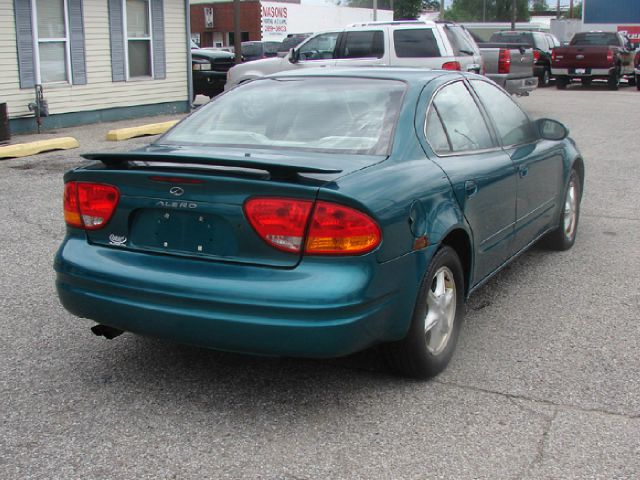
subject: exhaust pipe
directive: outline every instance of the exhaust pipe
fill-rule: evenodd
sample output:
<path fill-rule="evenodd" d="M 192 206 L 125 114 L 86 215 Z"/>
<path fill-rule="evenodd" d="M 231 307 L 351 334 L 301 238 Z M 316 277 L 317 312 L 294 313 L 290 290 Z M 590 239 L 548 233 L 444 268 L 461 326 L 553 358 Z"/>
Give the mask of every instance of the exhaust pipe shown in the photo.
<path fill-rule="evenodd" d="M 96 336 L 103 336 L 110 340 L 124 333 L 122 330 L 112 327 L 104 325 L 99 324 L 92 327 L 91 330 Z"/>

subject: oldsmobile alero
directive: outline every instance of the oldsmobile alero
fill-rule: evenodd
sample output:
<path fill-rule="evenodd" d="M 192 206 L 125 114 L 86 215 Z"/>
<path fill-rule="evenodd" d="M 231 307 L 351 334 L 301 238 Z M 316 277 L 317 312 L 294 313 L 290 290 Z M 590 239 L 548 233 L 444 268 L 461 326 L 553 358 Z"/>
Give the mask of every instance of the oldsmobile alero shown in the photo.
<path fill-rule="evenodd" d="M 584 161 L 564 126 L 550 118 L 534 121 L 501 89 L 481 76 L 457 72 L 375 68 L 284 73 L 251 82 L 229 91 L 192 114 L 152 144 L 134 152 L 86 154 L 96 162 L 65 173 L 64 214 L 68 232 L 55 258 L 57 292 L 64 307 L 75 315 L 96 321 L 93 332 L 110 338 L 127 331 L 223 350 L 256 354 L 307 357 L 339 357 L 380 343 L 399 373 L 420 378 L 432 377 L 448 365 L 459 335 L 466 298 L 485 281 L 540 238 L 555 250 L 568 250 L 575 242 L 584 174 Z"/>

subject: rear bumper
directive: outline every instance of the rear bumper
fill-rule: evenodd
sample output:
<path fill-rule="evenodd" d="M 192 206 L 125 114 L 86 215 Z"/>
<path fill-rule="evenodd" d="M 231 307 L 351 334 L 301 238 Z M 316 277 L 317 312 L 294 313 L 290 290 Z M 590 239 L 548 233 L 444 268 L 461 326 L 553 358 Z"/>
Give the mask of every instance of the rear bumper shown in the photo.
<path fill-rule="evenodd" d="M 489 74 L 486 76 L 502 87 L 509 93 L 519 95 L 527 94 L 535 89 L 538 84 L 538 78 L 534 76 L 514 79 L 505 74 Z"/>
<path fill-rule="evenodd" d="M 575 68 L 552 68 L 552 76 L 566 76 L 578 78 L 585 77 L 607 77 L 612 73 L 613 68 L 585 68 L 583 72 L 577 73 Z"/>
<path fill-rule="evenodd" d="M 169 256 L 152 255 L 90 245 L 83 239 L 71 237 L 65 240 L 56 257 L 54 266 L 57 273 L 56 286 L 62 305 L 74 315 L 127 331 L 215 349 L 255 354 L 320 358 L 347 355 L 377 343 L 401 339 L 408 329 L 420 279 L 418 264 L 413 254 L 379 265 L 372 256 L 338 259 L 305 259 L 293 270 L 223 264 Z"/>

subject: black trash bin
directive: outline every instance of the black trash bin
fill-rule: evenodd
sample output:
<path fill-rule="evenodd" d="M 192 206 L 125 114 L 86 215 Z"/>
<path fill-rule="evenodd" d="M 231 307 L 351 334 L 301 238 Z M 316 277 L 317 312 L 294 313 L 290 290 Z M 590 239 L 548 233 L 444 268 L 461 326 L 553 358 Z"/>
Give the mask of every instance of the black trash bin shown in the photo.
<path fill-rule="evenodd" d="M 7 103 L 0 103 L 0 143 L 7 143 L 10 139 L 10 132 L 8 116 Z"/>

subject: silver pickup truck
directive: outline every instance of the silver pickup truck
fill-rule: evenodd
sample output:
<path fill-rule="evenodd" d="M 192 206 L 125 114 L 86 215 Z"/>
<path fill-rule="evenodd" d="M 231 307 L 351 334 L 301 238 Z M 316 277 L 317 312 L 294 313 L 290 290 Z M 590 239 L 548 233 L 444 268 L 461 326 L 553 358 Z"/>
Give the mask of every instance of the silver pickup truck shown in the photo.
<path fill-rule="evenodd" d="M 523 44 L 501 43 L 492 43 L 482 42 L 479 38 L 475 37 L 476 42 L 480 50 L 484 64 L 486 76 L 491 79 L 511 94 L 526 96 L 538 86 L 538 79 L 533 75 L 534 59 L 533 49 Z"/>

